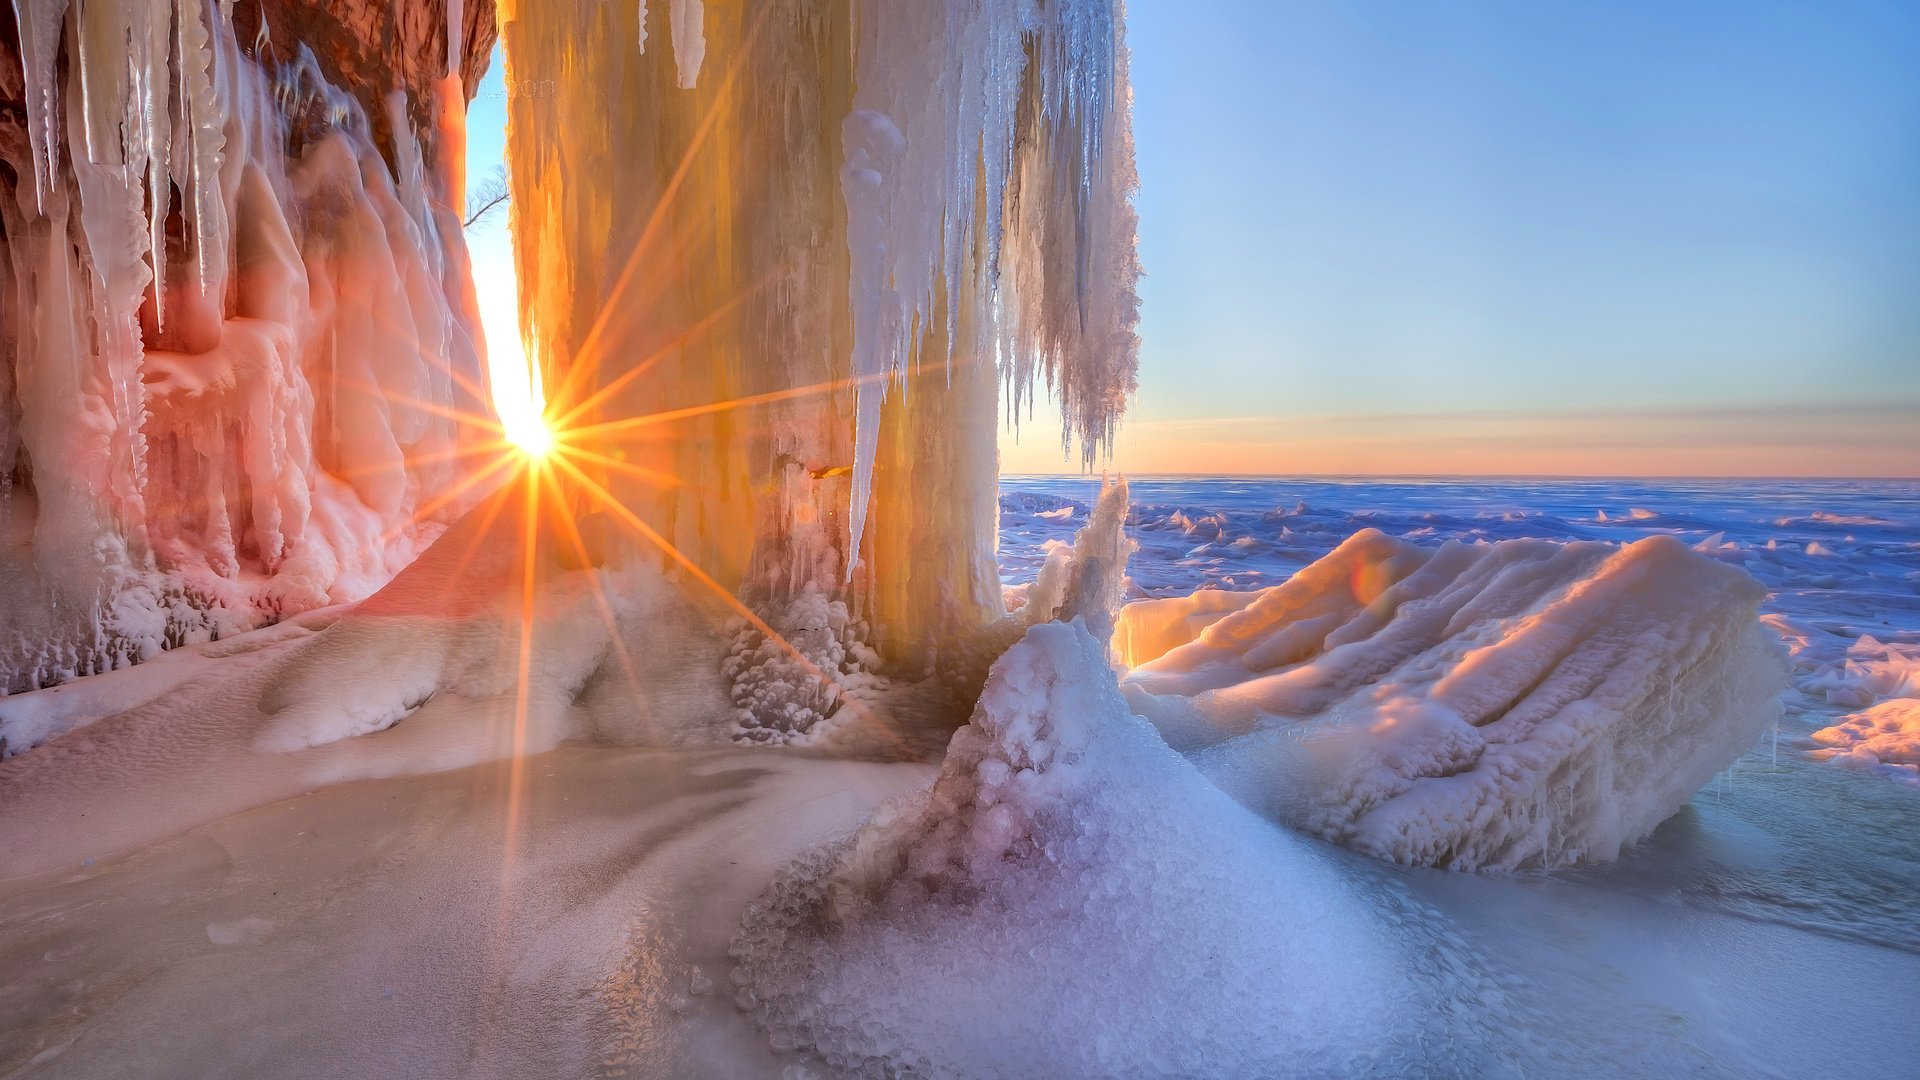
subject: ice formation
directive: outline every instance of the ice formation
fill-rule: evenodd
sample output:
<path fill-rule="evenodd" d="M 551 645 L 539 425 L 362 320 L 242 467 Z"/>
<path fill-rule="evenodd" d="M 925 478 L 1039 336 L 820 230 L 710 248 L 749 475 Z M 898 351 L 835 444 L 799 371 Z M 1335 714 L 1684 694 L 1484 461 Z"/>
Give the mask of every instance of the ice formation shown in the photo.
<path fill-rule="evenodd" d="M 1821 757 L 1853 767 L 1903 772 L 1911 779 L 1920 780 L 1920 700 L 1910 696 L 1882 701 L 1863 710 L 1843 716 L 1839 723 L 1813 732 L 1812 741 L 1827 749 Z"/>
<path fill-rule="evenodd" d="M 1010 612 L 956 640 L 942 643 L 934 677 L 914 682 L 880 675 L 887 665 L 866 643 L 867 625 L 850 614 L 846 604 L 812 588 L 791 602 L 771 623 L 778 636 L 771 638 L 735 618 L 734 642 L 722 672 L 731 683 L 741 742 L 845 746 L 847 734 L 836 720 L 850 713 L 868 726 L 891 721 L 894 710 L 949 716 L 937 729 L 951 728 L 951 708 L 971 709 L 993 661 L 1033 625 L 1080 620 L 1105 642 L 1126 595 L 1125 565 L 1134 547 L 1124 528 L 1128 507 L 1127 481 L 1105 479 L 1095 506 L 1070 543 L 1052 543 L 1037 580 L 1020 591 Z"/>
<path fill-rule="evenodd" d="M 1307 840 L 1278 831 L 1226 798 L 1125 706 L 1098 644 L 1078 622 L 1038 624 L 996 663 L 970 723 L 955 735 L 932 789 L 884 807 L 853 837 L 800 860 L 749 911 L 732 945 L 736 1004 L 767 1028 L 777 1049 L 802 1051 L 837 1075 L 1150 1076 L 1326 1076 L 1395 1071 L 1419 1060 L 1429 1071 L 1466 1070 L 1488 1048 L 1462 1027 L 1428 1040 L 1420 1021 L 1443 1016 L 1442 996 L 1486 1007 L 1494 996 L 1455 948 L 1433 942 L 1420 957 L 1396 919 L 1405 909 L 1393 895 L 1364 893 Z M 1435 977 L 1434 955 L 1444 954 L 1456 977 L 1444 984 Z"/>
<path fill-rule="evenodd" d="M 1126 599 L 1126 566 L 1137 545 L 1124 530 L 1129 508 L 1129 486 L 1125 478 L 1103 482 L 1102 490 L 1084 525 L 1076 532 L 1073 544 L 1051 543 L 1034 582 L 1021 594 L 1021 606 L 1014 614 L 1014 623 L 1023 627 L 1045 622 L 1081 620 L 1096 640 L 1107 644 L 1114 636 L 1115 620 Z"/>
<path fill-rule="evenodd" d="M 770 637 L 737 618 L 729 622 L 735 636 L 721 673 L 730 683 L 739 739 L 750 742 L 818 743 L 830 737 L 833 725 L 828 722 L 849 702 L 846 696 L 880 684 L 872 672 L 881 665 L 865 644 L 865 626 L 851 616 L 844 601 L 830 599 L 820 589 L 810 589 L 793 599 L 772 625 L 779 637 Z"/>
<path fill-rule="evenodd" d="M 1506 869 L 1610 859 L 1671 815 L 1778 719 L 1786 664 L 1777 639 L 1754 616 L 1764 591 L 1749 575 L 1699 556 L 1671 537 L 1654 536 L 1626 546 L 1521 540 L 1424 548 L 1365 529 L 1285 583 L 1240 602 L 1206 594 L 1129 606 L 1117 636 L 1135 666 L 1125 681 L 1129 700 L 1217 784 L 1266 814 L 1391 861 L 1468 869 Z"/>
<path fill-rule="evenodd" d="M 501 5 L 511 113 L 509 139 L 523 319 L 557 418 L 600 456 L 584 466 L 705 570 L 772 618 L 817 594 L 866 627 L 867 646 L 894 671 L 918 677 L 1004 612 L 993 556 L 997 420 L 1027 407 L 1032 385 L 1044 378 L 1067 417 L 1070 436 L 1091 456 L 1104 446 L 1133 386 L 1137 355 L 1132 152 L 1120 10 L 1115 0 L 946 0 L 909 6 L 877 0 L 776 0 L 758 5 L 520 3 Z"/>
<path fill-rule="evenodd" d="M 446 163 L 425 151 L 413 128 L 422 107 L 398 90 L 368 109 L 330 82 L 298 42 L 241 44 L 230 4 L 22 1 L 14 5 L 20 37 L 27 145 L 0 126 L 7 190 L 0 192 L 0 472 L 6 530 L 31 543 L 7 548 L 0 688 L 19 689 L 147 658 L 168 646 L 232 633 L 295 612 L 365 596 L 403 566 L 439 527 L 415 519 L 462 471 L 458 456 L 480 433 L 453 415 L 484 411 L 471 288 Z M 457 133 L 458 94 L 424 107 Z M 447 30 L 460 35 L 457 1 Z"/>
<path fill-rule="evenodd" d="M 1797 669 L 1796 688 L 1816 714 L 1834 719 L 1806 737 L 1813 756 L 1835 764 L 1898 779 L 1920 780 L 1920 644 L 1882 641 L 1870 634 L 1853 636 L 1823 620 L 1796 619 L 1773 613 L 1764 620 L 1784 637 Z"/>

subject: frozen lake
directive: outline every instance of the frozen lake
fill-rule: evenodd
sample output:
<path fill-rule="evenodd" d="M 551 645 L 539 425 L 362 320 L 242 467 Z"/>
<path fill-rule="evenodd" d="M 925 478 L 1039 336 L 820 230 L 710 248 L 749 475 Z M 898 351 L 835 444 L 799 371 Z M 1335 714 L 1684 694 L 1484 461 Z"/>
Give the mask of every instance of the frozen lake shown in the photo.
<path fill-rule="evenodd" d="M 1183 478 L 1133 479 L 1130 533 L 1140 545 L 1129 567 L 1137 597 L 1180 595 L 1204 587 L 1243 591 L 1274 586 L 1363 527 L 1424 545 L 1523 538 L 1628 542 L 1656 533 L 1670 533 L 1716 558 L 1743 567 L 1770 590 L 1760 610 L 1787 640 L 1796 664 L 1782 724 L 1642 847 L 1612 866 L 1559 877 L 1920 953 L 1920 785 L 1911 765 L 1846 770 L 1811 758 L 1811 733 L 1876 700 L 1914 697 L 1920 670 L 1920 482 L 1867 480 L 1349 479 Z M 1070 539 L 1098 492 L 1097 477 L 1009 477 L 1002 480 L 1001 563 L 1006 583 L 1024 583 L 1037 570 L 1046 541 Z"/>

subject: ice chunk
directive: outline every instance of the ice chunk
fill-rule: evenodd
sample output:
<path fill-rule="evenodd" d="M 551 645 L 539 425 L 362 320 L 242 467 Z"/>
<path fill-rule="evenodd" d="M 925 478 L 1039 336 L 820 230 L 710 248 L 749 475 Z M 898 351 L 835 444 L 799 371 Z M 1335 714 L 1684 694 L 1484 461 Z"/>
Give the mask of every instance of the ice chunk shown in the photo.
<path fill-rule="evenodd" d="M 1815 752 L 1837 763 L 1898 775 L 1920 782 L 1920 699 L 1907 697 L 1886 700 L 1861 711 L 1844 716 L 1839 723 L 1814 732 L 1811 738 L 1816 744 L 1830 749 Z"/>
<path fill-rule="evenodd" d="M 1154 631 L 1128 637 L 1136 658 L 1187 633 L 1184 621 L 1203 624 L 1194 639 L 1140 665 L 1126 679 L 1130 700 L 1222 787 L 1264 813 L 1391 861 L 1468 869 L 1502 869 L 1612 859 L 1624 845 L 1645 836 L 1778 719 L 1786 665 L 1778 640 L 1754 615 L 1765 590 L 1744 571 L 1698 554 L 1670 536 L 1654 536 L 1627 546 L 1523 540 L 1425 549 L 1367 529 L 1292 578 L 1224 614 L 1204 609 L 1218 600 L 1194 599 L 1130 620 Z"/>
<path fill-rule="evenodd" d="M 1138 545 L 1125 533 L 1129 486 L 1124 477 L 1103 481 L 1101 493 L 1084 526 L 1076 532 L 1073 545 L 1055 542 L 1048 545 L 1048 555 L 1013 621 L 1023 627 L 1047 621 L 1082 619 L 1097 641 L 1108 642 L 1113 636 L 1113 625 L 1126 597 L 1126 564 Z"/>
<path fill-rule="evenodd" d="M 793 600 L 772 624 L 778 637 L 770 637 L 741 619 L 729 655 L 721 668 L 722 676 L 731 683 L 731 697 L 737 709 L 735 738 L 743 742 L 817 744 L 828 738 L 835 726 L 832 721 L 844 705 L 843 694 L 879 682 L 864 669 L 872 654 L 865 644 L 866 628 L 862 621 L 851 617 L 844 602 L 830 599 L 819 589 L 810 589 Z"/>

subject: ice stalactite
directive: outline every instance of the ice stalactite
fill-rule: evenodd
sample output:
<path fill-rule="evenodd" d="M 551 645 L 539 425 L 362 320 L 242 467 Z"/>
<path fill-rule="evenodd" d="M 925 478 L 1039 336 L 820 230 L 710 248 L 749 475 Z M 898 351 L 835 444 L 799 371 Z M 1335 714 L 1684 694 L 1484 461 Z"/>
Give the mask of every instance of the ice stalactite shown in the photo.
<path fill-rule="evenodd" d="M 856 7 L 855 109 L 845 122 L 843 180 L 853 254 L 854 374 L 859 380 L 851 549 L 861 545 L 878 443 L 879 404 L 895 386 L 907 388 L 913 363 L 962 350 L 999 357 L 1012 415 L 1043 370 L 1088 461 L 1106 441 L 1131 389 L 1135 362 L 1135 222 L 1129 201 L 1133 178 L 1120 14 L 1113 3 L 939 4 L 916 14 L 879 4 Z"/>
<path fill-rule="evenodd" d="M 671 17 L 675 62 L 678 78 L 678 84 L 681 89 L 691 89 L 696 85 L 706 52 L 704 21 L 705 16 L 703 0 L 671 0 Z"/>
<path fill-rule="evenodd" d="M 299 42 L 271 44 L 264 22 L 251 40 L 278 59 L 269 63 L 243 49 L 228 6 L 201 0 L 99 0 L 81 5 L 21 0 L 19 73 L 28 127 L 24 148 L 0 123 L 0 221 L 5 389 L 0 457 L 8 466 L 4 567 L 7 616 L 0 628 L 0 688 L 19 689 L 142 659 L 169 645 L 227 634 L 292 612 L 366 596 L 408 561 L 439 526 L 414 520 L 458 474 L 458 453 L 482 435 L 454 413 L 484 413 L 471 286 L 447 186 L 426 179 L 447 171 L 414 137 L 408 111 L 369 86 L 364 100 L 334 85 Z M 458 9 L 448 14 L 449 40 L 463 40 Z"/>
<path fill-rule="evenodd" d="M 1005 614 L 994 560 L 998 421 L 1045 381 L 1089 460 L 1103 448 L 1132 389 L 1136 364 L 1133 172 L 1121 14 L 1115 0 L 955 0 L 909 5 L 860 0 L 580 5 L 502 4 L 511 103 L 509 141 L 523 320 L 558 417 L 597 458 L 582 466 L 690 559 L 764 613 L 779 616 L 816 595 L 841 606 L 890 675 L 934 673 Z M 644 47 L 670 34 L 674 58 Z"/>
<path fill-rule="evenodd" d="M 19 35 L 23 75 L 24 107 L 36 208 L 44 210 L 49 195 L 51 179 L 57 172 L 58 148 L 53 135 L 58 126 L 58 86 L 56 82 L 56 64 L 68 0 L 16 0 L 14 7 Z"/>
<path fill-rule="evenodd" d="M 447 21 L 446 40 L 446 59 L 445 76 L 454 77 L 459 75 L 463 60 L 464 24 L 464 0 L 446 0 Z"/>

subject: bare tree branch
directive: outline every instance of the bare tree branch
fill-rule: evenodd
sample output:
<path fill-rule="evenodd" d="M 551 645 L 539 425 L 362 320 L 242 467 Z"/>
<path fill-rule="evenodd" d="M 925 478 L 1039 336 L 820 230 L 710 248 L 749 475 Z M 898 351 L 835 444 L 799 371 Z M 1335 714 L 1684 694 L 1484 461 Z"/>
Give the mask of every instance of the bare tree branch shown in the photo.
<path fill-rule="evenodd" d="M 500 165 L 484 180 L 477 184 L 470 193 L 463 227 L 470 229 L 484 222 L 497 209 L 507 204 L 511 198 L 504 165 Z"/>

